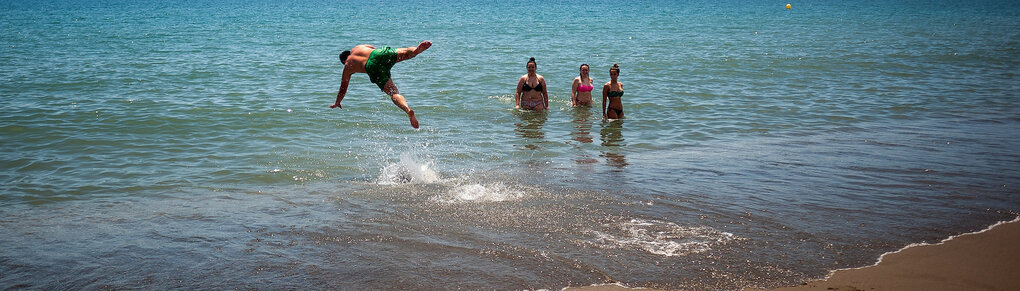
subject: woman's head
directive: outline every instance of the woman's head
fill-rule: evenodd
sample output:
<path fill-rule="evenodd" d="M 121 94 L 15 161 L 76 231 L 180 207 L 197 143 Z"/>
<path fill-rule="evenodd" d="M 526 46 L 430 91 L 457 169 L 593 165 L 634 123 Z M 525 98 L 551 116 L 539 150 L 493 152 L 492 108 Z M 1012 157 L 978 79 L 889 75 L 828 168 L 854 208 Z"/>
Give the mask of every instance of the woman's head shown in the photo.
<path fill-rule="evenodd" d="M 613 63 L 615 64 L 610 68 L 609 72 L 611 77 L 614 78 L 618 76 L 620 72 L 620 71 L 619 67 L 617 63 Z"/>
<path fill-rule="evenodd" d="M 533 73 L 534 72 L 537 70 L 537 64 L 534 57 L 531 57 L 529 61 L 527 62 L 526 67 L 529 73 Z"/>
<path fill-rule="evenodd" d="M 579 68 L 579 73 L 582 75 L 588 75 L 590 69 L 589 65 L 585 64 L 582 64 Z"/>

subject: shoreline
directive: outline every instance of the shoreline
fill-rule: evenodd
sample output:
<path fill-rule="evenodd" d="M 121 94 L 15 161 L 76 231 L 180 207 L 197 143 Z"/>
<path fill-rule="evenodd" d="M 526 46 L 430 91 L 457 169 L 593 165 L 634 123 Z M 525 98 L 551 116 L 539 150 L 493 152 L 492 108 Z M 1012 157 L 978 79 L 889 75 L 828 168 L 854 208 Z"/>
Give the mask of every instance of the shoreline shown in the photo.
<path fill-rule="evenodd" d="M 899 250 L 882 254 L 875 264 L 863 267 L 833 270 L 825 279 L 807 282 L 799 286 L 785 287 L 770 289 L 777 291 L 838 290 L 1020 290 L 1020 238 L 1020 216 L 1009 221 L 1001 221 L 980 231 L 952 236 L 934 244 L 920 243 L 911 244 Z M 762 290 L 748 288 L 744 291 Z"/>
<path fill-rule="evenodd" d="M 868 266 L 833 270 L 824 279 L 809 281 L 797 286 L 780 287 L 772 289 L 744 288 L 743 291 L 824 291 L 835 290 L 846 291 L 869 290 L 1020 290 L 1020 246 L 1020 216 L 1011 220 L 998 222 L 980 231 L 951 236 L 937 243 L 914 243 L 897 250 L 882 254 L 874 264 Z M 601 284 L 588 286 L 563 288 L 562 291 L 607 291 L 630 290 L 656 290 L 643 288 L 631 288 L 618 284 Z"/>

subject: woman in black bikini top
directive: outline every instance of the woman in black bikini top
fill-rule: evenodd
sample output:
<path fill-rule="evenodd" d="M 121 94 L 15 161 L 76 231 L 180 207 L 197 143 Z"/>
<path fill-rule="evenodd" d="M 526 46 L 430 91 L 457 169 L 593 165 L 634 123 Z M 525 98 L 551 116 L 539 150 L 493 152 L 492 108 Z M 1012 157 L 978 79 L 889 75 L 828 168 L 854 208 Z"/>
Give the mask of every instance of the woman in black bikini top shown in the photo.
<path fill-rule="evenodd" d="M 606 83 L 603 88 L 603 119 L 619 119 L 624 118 L 622 102 L 622 97 L 624 93 L 622 88 L 622 84 L 617 81 L 620 72 L 618 64 L 614 64 L 610 71 L 611 81 Z"/>
<path fill-rule="evenodd" d="M 532 90 L 536 91 L 540 91 L 544 88 L 543 87 L 541 83 L 537 84 L 534 88 L 528 85 L 526 81 L 525 84 L 523 86 L 522 91 L 532 91 Z"/>
<path fill-rule="evenodd" d="M 527 64 L 527 69 L 528 73 L 520 77 L 515 95 L 515 108 L 531 110 L 544 110 L 548 109 L 548 94 L 546 88 L 546 82 L 543 76 L 537 74 L 537 64 L 534 58 L 530 58 Z"/>

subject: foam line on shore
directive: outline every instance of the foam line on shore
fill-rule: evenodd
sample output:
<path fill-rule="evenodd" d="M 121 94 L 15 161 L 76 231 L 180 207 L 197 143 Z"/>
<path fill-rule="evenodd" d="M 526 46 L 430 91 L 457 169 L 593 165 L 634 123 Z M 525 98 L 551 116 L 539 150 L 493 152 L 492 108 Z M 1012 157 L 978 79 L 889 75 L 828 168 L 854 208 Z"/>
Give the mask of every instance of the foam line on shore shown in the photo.
<path fill-rule="evenodd" d="M 1020 241 L 1020 216 L 1011 220 L 998 222 L 982 230 L 951 236 L 937 243 L 916 243 L 908 245 L 896 251 L 888 252 L 880 256 L 876 263 L 868 266 L 833 270 L 823 279 L 809 281 L 797 286 L 783 287 L 772 289 L 789 291 L 838 290 L 966 290 L 974 289 L 995 290 L 1020 290 L 1020 271 L 1013 267 L 1020 258 L 1020 254 L 1014 246 L 1016 241 Z M 745 291 L 760 289 L 746 288 Z"/>
<path fill-rule="evenodd" d="M 846 268 L 831 270 L 822 280 L 829 280 L 835 273 L 839 271 L 856 270 L 868 268 L 877 266 L 882 263 L 884 258 L 888 255 L 900 253 L 908 249 L 925 246 L 935 246 L 942 245 L 950 241 L 959 237 L 964 236 L 985 233 L 1001 225 L 1020 222 L 1020 215 L 1012 220 L 1002 221 L 993 224 L 982 230 L 950 236 L 936 243 L 911 243 L 898 250 L 884 253 L 880 255 L 877 261 L 871 265 L 851 268 Z"/>

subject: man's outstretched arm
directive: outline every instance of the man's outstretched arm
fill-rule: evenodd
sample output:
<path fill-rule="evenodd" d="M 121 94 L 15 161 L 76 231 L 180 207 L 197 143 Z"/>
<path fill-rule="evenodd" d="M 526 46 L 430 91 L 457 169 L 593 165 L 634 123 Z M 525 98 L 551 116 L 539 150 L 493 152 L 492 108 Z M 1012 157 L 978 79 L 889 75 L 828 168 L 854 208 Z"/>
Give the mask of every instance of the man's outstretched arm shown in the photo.
<path fill-rule="evenodd" d="M 342 108 L 341 103 L 342 100 L 345 96 L 348 88 L 351 75 L 348 72 L 346 66 L 342 75 L 341 85 L 340 87 L 334 104 L 329 106 L 331 108 Z"/>

